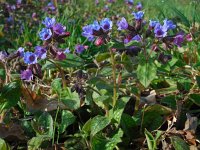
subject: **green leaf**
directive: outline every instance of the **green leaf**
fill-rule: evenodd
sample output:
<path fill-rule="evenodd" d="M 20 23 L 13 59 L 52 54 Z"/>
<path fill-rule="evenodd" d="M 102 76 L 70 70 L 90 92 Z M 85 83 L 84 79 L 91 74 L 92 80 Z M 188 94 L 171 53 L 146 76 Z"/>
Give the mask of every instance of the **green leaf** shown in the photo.
<path fill-rule="evenodd" d="M 96 60 L 97 62 L 101 62 L 109 58 L 110 57 L 110 53 L 108 52 L 104 52 L 106 53 L 101 53 L 96 56 Z"/>
<path fill-rule="evenodd" d="M 144 114 L 144 116 L 142 124 L 142 128 L 145 129 L 145 128 L 150 131 L 156 130 L 157 129 L 164 123 L 165 119 L 165 117 L 171 114 L 172 112 L 172 110 L 171 109 L 161 105 L 157 104 L 155 105 L 149 106 L 145 109 Z"/>
<path fill-rule="evenodd" d="M 199 106 L 200 106 L 200 94 L 190 94 L 190 96 L 189 97 L 192 102 Z"/>
<path fill-rule="evenodd" d="M 131 97 L 123 97 L 119 99 L 116 104 L 114 108 L 113 109 L 113 119 L 115 119 L 119 125 L 120 123 L 122 114 L 126 105 L 130 98 Z"/>
<path fill-rule="evenodd" d="M 91 130 L 91 123 L 92 119 L 89 119 L 84 125 L 82 129 L 82 131 L 88 135 L 90 134 Z"/>
<path fill-rule="evenodd" d="M 133 46 L 141 46 L 141 43 L 135 40 L 131 41 L 129 43 L 125 44 L 126 47 Z"/>
<path fill-rule="evenodd" d="M 81 58 L 74 54 L 67 54 L 66 57 L 68 57 L 64 60 L 60 61 L 55 61 L 55 63 L 61 67 L 65 68 L 78 67 L 83 66 L 84 62 Z"/>
<path fill-rule="evenodd" d="M 149 131 L 145 129 L 145 133 L 144 131 L 147 141 L 148 147 L 149 150 L 155 150 L 156 148 L 156 142 L 153 136 Z"/>
<path fill-rule="evenodd" d="M 197 83 L 200 89 L 200 76 L 196 76 Z"/>
<path fill-rule="evenodd" d="M 59 126 L 59 130 L 58 128 L 59 132 L 60 133 L 64 133 L 64 132 L 69 125 L 73 124 L 76 118 L 71 112 L 67 110 L 63 110 L 61 116 L 61 124 Z"/>
<path fill-rule="evenodd" d="M 74 92 L 70 92 L 72 91 L 68 88 L 67 88 L 63 90 L 61 94 L 61 100 L 68 108 L 72 110 L 76 110 L 76 109 L 80 108 L 80 99 L 78 93 Z"/>
<path fill-rule="evenodd" d="M 55 64 L 54 64 L 51 62 L 47 60 L 45 64 L 43 65 L 42 66 L 42 70 L 53 69 L 55 69 L 56 68 Z"/>
<path fill-rule="evenodd" d="M 186 142 L 184 140 L 177 136 L 172 136 L 174 137 L 170 137 L 172 144 L 175 150 L 189 150 L 189 147 L 187 143 L 186 145 Z"/>
<path fill-rule="evenodd" d="M 131 60 L 131 57 L 127 55 L 124 53 L 122 55 L 122 62 L 121 62 L 124 66 L 126 70 L 130 73 L 132 72 L 134 68 L 133 63 Z"/>
<path fill-rule="evenodd" d="M 37 136 L 39 137 L 34 137 L 28 141 L 28 150 L 38 150 L 45 141 L 50 141 L 51 138 L 47 136 Z"/>
<path fill-rule="evenodd" d="M 10 150 L 10 149 L 4 140 L 0 138 L 0 150 Z"/>
<path fill-rule="evenodd" d="M 4 69 L 0 68 L 0 78 L 4 80 L 5 80 L 6 76 L 5 71 Z"/>
<path fill-rule="evenodd" d="M 96 104 L 103 109 L 105 108 L 105 105 L 108 105 L 110 99 L 111 102 L 112 98 L 110 96 L 104 95 L 103 96 L 99 96 L 99 97 L 93 99 Z"/>
<path fill-rule="evenodd" d="M 109 126 L 110 121 L 107 117 L 101 116 L 97 115 L 99 116 L 94 117 L 91 121 L 91 134 L 90 134 L 92 137 L 107 126 L 108 124 Z"/>
<path fill-rule="evenodd" d="M 175 110 L 177 108 L 176 103 L 176 96 L 174 95 L 170 95 L 165 97 L 161 100 L 162 105 L 163 104 L 165 104 L 165 107 L 167 105 L 169 107 Z"/>
<path fill-rule="evenodd" d="M 120 129 L 110 138 L 106 138 L 102 136 L 97 134 L 98 135 L 95 135 L 92 139 L 92 150 L 113 150 L 116 146 L 116 145 L 122 141 L 121 139 L 123 135 L 123 131 Z"/>
<path fill-rule="evenodd" d="M 60 93 L 62 89 L 62 81 L 61 83 L 62 79 L 61 78 L 57 78 L 53 80 L 51 84 L 51 87 L 53 90 L 54 91 L 59 94 L 60 94 Z"/>
<path fill-rule="evenodd" d="M 106 150 L 113 150 L 116 146 L 118 143 L 122 142 L 121 137 L 122 139 L 123 133 L 122 129 L 119 129 L 116 134 L 113 134 L 115 135 L 111 138 L 110 138 L 108 143 L 106 143 L 105 148 L 106 146 Z"/>
<path fill-rule="evenodd" d="M 148 87 L 152 80 L 156 78 L 157 68 L 154 64 L 155 63 L 150 62 L 148 63 L 142 63 L 138 65 L 137 72 L 137 76 L 139 80 L 144 87 Z"/>
<path fill-rule="evenodd" d="M 8 109 L 16 105 L 17 105 L 17 103 L 20 99 L 20 91 L 21 93 L 20 87 L 20 83 L 18 82 L 12 82 L 4 86 L 0 94 L 0 106 L 1 110 L 6 109 Z"/>
<path fill-rule="evenodd" d="M 51 115 L 49 113 L 45 112 L 43 113 L 42 114 L 38 119 L 37 124 L 37 125 L 42 128 L 44 133 L 41 134 L 44 134 L 49 135 L 51 138 L 53 135 L 53 119 Z"/>

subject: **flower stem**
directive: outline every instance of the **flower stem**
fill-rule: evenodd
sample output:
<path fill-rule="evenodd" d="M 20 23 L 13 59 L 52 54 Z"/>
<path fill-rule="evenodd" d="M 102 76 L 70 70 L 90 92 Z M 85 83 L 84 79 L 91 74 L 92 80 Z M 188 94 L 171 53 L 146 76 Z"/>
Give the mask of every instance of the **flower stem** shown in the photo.
<path fill-rule="evenodd" d="M 111 60 L 112 68 L 113 83 L 113 108 L 116 104 L 117 98 L 117 91 L 116 76 L 116 70 L 115 61 L 114 54 L 112 49 L 110 49 Z"/>

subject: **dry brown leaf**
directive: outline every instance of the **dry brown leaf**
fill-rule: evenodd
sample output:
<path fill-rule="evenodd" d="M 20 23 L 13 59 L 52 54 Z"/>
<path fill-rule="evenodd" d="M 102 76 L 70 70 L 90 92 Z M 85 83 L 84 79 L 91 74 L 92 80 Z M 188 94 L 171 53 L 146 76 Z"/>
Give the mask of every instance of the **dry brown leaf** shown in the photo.
<path fill-rule="evenodd" d="M 20 125 L 15 123 L 11 123 L 7 125 L 1 124 L 0 125 L 0 138 L 7 139 L 8 141 L 12 141 L 21 140 L 21 141 L 26 140 L 26 138 L 24 134 L 24 132 Z"/>
<path fill-rule="evenodd" d="M 35 92 L 28 89 L 22 86 L 21 89 L 24 100 L 28 110 L 31 112 L 36 111 L 51 111 L 56 110 L 59 106 L 62 109 L 68 109 L 66 105 L 65 105 L 61 102 L 56 101 L 58 100 L 49 100 L 45 97 L 47 96 L 41 95 L 37 95 Z"/>

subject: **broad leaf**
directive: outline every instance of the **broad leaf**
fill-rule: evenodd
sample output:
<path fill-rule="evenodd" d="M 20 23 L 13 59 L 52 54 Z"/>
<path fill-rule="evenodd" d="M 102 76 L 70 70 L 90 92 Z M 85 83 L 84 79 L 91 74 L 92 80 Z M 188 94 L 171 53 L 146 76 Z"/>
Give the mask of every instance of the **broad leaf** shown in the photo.
<path fill-rule="evenodd" d="M 59 129 L 59 133 L 63 133 L 69 125 L 73 124 L 76 118 L 71 112 L 67 110 L 63 110 L 61 116 L 61 125 L 60 123 L 59 127 L 58 131 Z"/>
<path fill-rule="evenodd" d="M 150 62 L 148 63 L 142 63 L 138 65 L 137 72 L 137 76 L 139 80 L 144 87 L 148 87 L 152 80 L 156 78 L 157 68 L 154 64 L 155 63 Z"/>
<path fill-rule="evenodd" d="M 78 109 L 80 106 L 80 99 L 78 93 L 74 92 L 70 92 L 72 91 L 68 88 L 67 88 L 63 90 L 61 96 L 61 100 L 69 109 L 74 110 Z"/>
<path fill-rule="evenodd" d="M 28 150 L 38 150 L 41 146 L 43 143 L 43 142 L 48 141 L 50 141 L 51 138 L 47 136 L 37 136 L 39 137 L 34 137 L 28 141 Z"/>
<path fill-rule="evenodd" d="M 113 137 L 109 138 L 105 138 L 105 137 L 99 135 L 95 135 L 92 139 L 92 150 L 113 150 L 116 146 L 116 145 L 122 141 L 121 139 L 123 135 L 123 131 L 120 129 L 117 131 L 118 132 L 114 134 Z"/>
<path fill-rule="evenodd" d="M 0 150 L 10 150 L 10 148 L 9 148 L 4 140 L 0 138 Z"/>
<path fill-rule="evenodd" d="M 175 150 L 189 150 L 189 147 L 184 140 L 177 136 L 172 136 L 174 137 L 170 137 L 172 143 Z"/>
<path fill-rule="evenodd" d="M 17 105 L 17 103 L 20 99 L 20 83 L 18 82 L 12 82 L 4 86 L 0 94 L 0 106 L 1 110 L 6 109 L 8 109 L 16 105 Z"/>
<path fill-rule="evenodd" d="M 109 126 L 110 121 L 107 117 L 101 116 L 97 115 L 99 116 L 94 117 L 91 121 L 91 133 L 90 134 L 92 137 L 107 126 L 108 124 Z"/>

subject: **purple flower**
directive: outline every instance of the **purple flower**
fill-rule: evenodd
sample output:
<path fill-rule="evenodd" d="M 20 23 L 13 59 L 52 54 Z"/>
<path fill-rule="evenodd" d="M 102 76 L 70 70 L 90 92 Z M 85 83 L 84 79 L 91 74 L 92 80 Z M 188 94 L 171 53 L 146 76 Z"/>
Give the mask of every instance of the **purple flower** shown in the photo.
<path fill-rule="evenodd" d="M 89 41 L 93 41 L 94 40 L 93 31 L 93 25 L 87 25 L 83 27 L 83 29 L 82 36 L 86 37 Z"/>
<path fill-rule="evenodd" d="M 18 56 L 23 57 L 24 57 L 24 48 L 20 47 L 19 47 L 17 51 Z"/>
<path fill-rule="evenodd" d="M 119 21 L 117 22 L 118 30 L 124 30 L 128 28 L 128 24 L 125 18 L 124 17 Z"/>
<path fill-rule="evenodd" d="M 20 5 L 22 2 L 22 0 L 16 0 L 17 5 Z"/>
<path fill-rule="evenodd" d="M 86 48 L 82 45 L 77 45 L 76 44 L 75 49 L 78 54 L 81 54 L 85 49 Z"/>
<path fill-rule="evenodd" d="M 0 61 L 3 61 L 4 63 L 5 58 L 9 55 L 7 55 L 6 51 L 0 51 Z"/>
<path fill-rule="evenodd" d="M 132 36 L 128 35 L 124 40 L 124 44 L 126 44 L 130 42 L 132 38 Z"/>
<path fill-rule="evenodd" d="M 24 80 L 28 81 L 32 80 L 33 76 L 32 71 L 29 69 L 25 69 L 27 70 L 21 71 L 21 79 Z"/>
<path fill-rule="evenodd" d="M 31 52 L 25 52 L 24 55 L 24 62 L 27 64 L 36 64 L 37 62 L 37 58 L 36 54 L 35 54 Z"/>
<path fill-rule="evenodd" d="M 56 34 L 60 35 L 61 34 L 65 31 L 66 27 L 63 26 L 59 23 L 58 23 L 53 26 L 53 30 Z"/>
<path fill-rule="evenodd" d="M 173 41 L 176 46 L 181 47 L 181 45 L 184 41 L 184 35 L 183 34 L 179 34 L 174 37 L 174 41 Z"/>
<path fill-rule="evenodd" d="M 51 38 L 52 34 L 51 30 L 46 28 L 43 28 L 42 31 L 40 31 L 39 35 L 41 40 L 47 40 Z"/>
<path fill-rule="evenodd" d="M 125 2 L 129 5 L 133 5 L 134 1 L 135 0 L 125 0 Z"/>
<path fill-rule="evenodd" d="M 138 2 L 136 6 L 137 10 L 141 10 L 142 9 L 142 5 L 141 2 Z"/>
<path fill-rule="evenodd" d="M 164 23 L 163 27 L 167 29 L 168 30 L 177 28 L 176 27 L 176 26 L 173 22 L 173 21 L 165 19 L 163 22 L 164 22 Z"/>
<path fill-rule="evenodd" d="M 49 2 L 47 6 L 49 9 L 53 10 L 57 9 L 56 8 L 52 2 Z"/>
<path fill-rule="evenodd" d="M 101 27 L 100 26 L 98 22 L 98 21 L 95 20 L 92 25 L 92 29 L 98 31 L 99 31 Z"/>
<path fill-rule="evenodd" d="M 64 51 L 65 55 L 66 54 L 70 53 L 70 49 L 68 48 L 67 47 Z"/>
<path fill-rule="evenodd" d="M 167 29 L 165 28 L 161 25 L 159 24 L 161 23 L 157 23 L 154 29 L 155 37 L 162 38 L 160 37 L 165 37 L 167 34 Z"/>
<path fill-rule="evenodd" d="M 35 54 L 38 58 L 43 59 L 47 58 L 46 57 L 47 50 L 45 48 L 41 46 L 36 46 L 35 49 Z"/>
<path fill-rule="evenodd" d="M 134 36 L 131 40 L 135 40 L 139 42 L 143 41 L 142 40 L 141 36 L 139 35 Z"/>
<path fill-rule="evenodd" d="M 101 28 L 105 31 L 111 30 L 112 28 L 112 21 L 108 18 L 104 18 L 106 19 L 101 20 L 100 24 Z"/>
<path fill-rule="evenodd" d="M 154 28 L 155 27 L 157 23 L 160 23 L 158 21 L 150 20 L 149 21 L 149 27 Z"/>
<path fill-rule="evenodd" d="M 61 60 L 67 59 L 66 58 L 66 56 L 64 52 L 60 51 L 58 51 L 56 55 L 56 59 Z"/>
<path fill-rule="evenodd" d="M 41 22 L 48 28 L 52 28 L 53 26 L 56 22 L 55 18 L 51 18 L 47 17 L 44 19 L 45 20 Z"/>
<path fill-rule="evenodd" d="M 143 11 L 139 11 L 139 12 L 134 13 L 136 12 L 131 13 L 133 14 L 135 19 L 137 20 L 141 20 L 143 18 L 144 14 L 144 12 Z"/>

